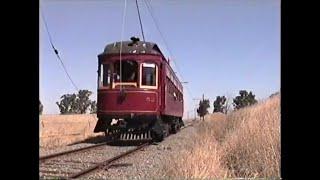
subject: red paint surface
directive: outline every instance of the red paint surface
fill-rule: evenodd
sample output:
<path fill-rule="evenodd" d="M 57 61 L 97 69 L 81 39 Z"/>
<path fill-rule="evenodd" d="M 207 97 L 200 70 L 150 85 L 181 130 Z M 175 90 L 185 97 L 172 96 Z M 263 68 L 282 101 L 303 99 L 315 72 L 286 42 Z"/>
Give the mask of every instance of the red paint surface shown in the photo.
<path fill-rule="evenodd" d="M 133 90 L 125 90 L 125 97 L 123 101 L 119 101 L 118 99 L 120 95 L 120 94 L 119 90 L 101 90 L 98 94 L 99 103 L 98 106 L 99 111 L 110 112 L 157 112 L 158 110 L 158 95 L 157 91 L 153 91 Z"/>
<path fill-rule="evenodd" d="M 174 99 L 173 95 L 169 93 L 166 87 L 166 70 L 169 65 L 163 56 L 157 55 L 150 55 L 146 54 L 142 55 L 134 54 L 122 54 L 122 60 L 128 59 L 137 61 L 139 65 L 144 62 L 151 62 L 156 63 L 159 68 L 158 81 L 158 89 L 142 89 L 138 86 L 137 88 L 129 88 L 125 90 L 126 97 L 122 103 L 119 103 L 117 99 L 118 99 L 120 92 L 120 88 L 112 89 L 98 89 L 98 114 L 102 115 L 104 114 L 108 115 L 113 114 L 122 114 L 139 113 L 169 115 L 173 116 L 182 117 L 183 115 L 183 97 L 181 102 Z M 113 55 L 108 55 L 99 55 L 99 63 L 106 63 L 113 62 L 119 60 L 119 54 Z M 173 88 L 176 94 L 180 92 L 182 94 L 176 87 Z M 175 75 L 174 78 L 178 81 L 180 86 L 182 87 L 180 82 Z M 173 72 L 169 66 L 170 73 L 174 73 Z M 139 71 L 138 76 L 139 78 L 140 76 Z"/>

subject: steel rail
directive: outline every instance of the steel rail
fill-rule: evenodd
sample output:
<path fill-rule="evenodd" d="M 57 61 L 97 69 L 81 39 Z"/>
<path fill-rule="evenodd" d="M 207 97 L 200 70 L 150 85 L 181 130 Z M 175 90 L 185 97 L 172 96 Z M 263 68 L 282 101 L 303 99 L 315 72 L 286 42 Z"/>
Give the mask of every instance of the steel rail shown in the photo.
<path fill-rule="evenodd" d="M 111 163 L 122 158 L 126 157 L 126 156 L 135 152 L 155 142 L 151 141 L 150 141 L 148 142 L 143 144 L 133 149 L 107 160 L 103 162 L 97 163 L 92 163 L 95 164 L 87 169 L 83 170 L 80 171 L 80 172 L 72 174 L 70 173 L 72 175 L 65 177 L 58 177 L 61 179 L 70 179 L 77 178 L 84 175 L 89 173 L 99 168 L 106 167 L 110 167 L 108 166 L 113 165 Z M 92 148 L 102 146 L 107 144 L 108 143 L 113 142 L 113 140 L 106 142 L 95 145 L 77 149 L 73 150 L 66 151 L 49 155 L 41 157 L 40 156 L 40 161 L 41 161 L 59 156 L 75 152 L 82 151 Z M 194 125 L 195 124 L 197 124 L 197 122 L 189 122 L 180 128 L 181 130 Z M 172 135 L 171 133 L 169 136 Z"/>
<path fill-rule="evenodd" d="M 110 165 L 112 162 L 125 157 L 128 155 L 133 153 L 151 144 L 151 142 L 147 142 L 131 150 L 127 151 L 126 152 L 112 158 L 88 168 L 88 169 L 83 170 L 70 176 L 68 176 L 68 180 L 69 179 L 77 178 L 86 174 L 99 168 Z"/>
<path fill-rule="evenodd" d="M 87 169 L 83 170 L 68 177 L 68 179 L 70 179 L 77 178 L 86 174 L 97 169 L 102 167 L 109 166 L 112 162 L 125 157 L 128 155 L 133 153 L 153 143 L 151 142 L 147 142 L 135 148 L 124 153 L 107 160 L 103 162 L 97 164 Z M 180 128 L 183 129 L 184 129 L 190 126 L 193 126 L 194 123 L 189 123 L 184 126 Z"/>
<path fill-rule="evenodd" d="M 48 155 L 40 157 L 39 160 L 42 161 L 50 159 L 56 157 L 72 153 L 86 150 L 97 147 L 105 145 L 110 142 L 105 142 L 103 143 L 98 144 L 90 146 L 89 146 L 82 148 L 80 148 L 72 150 L 65 151 L 61 152 Z"/>
<path fill-rule="evenodd" d="M 65 151 L 61 152 L 48 155 L 40 157 L 39 160 L 42 162 L 49 159 L 60 156 L 72 153 L 86 150 L 97 147 L 101 146 L 106 145 L 109 143 L 114 141 L 115 140 L 110 140 L 110 141 L 94 145 L 85 147 L 84 148 L 80 148 L 72 150 Z M 189 126 L 192 126 L 193 123 L 190 123 L 186 124 L 187 125 L 181 127 L 180 129 L 183 129 Z"/>

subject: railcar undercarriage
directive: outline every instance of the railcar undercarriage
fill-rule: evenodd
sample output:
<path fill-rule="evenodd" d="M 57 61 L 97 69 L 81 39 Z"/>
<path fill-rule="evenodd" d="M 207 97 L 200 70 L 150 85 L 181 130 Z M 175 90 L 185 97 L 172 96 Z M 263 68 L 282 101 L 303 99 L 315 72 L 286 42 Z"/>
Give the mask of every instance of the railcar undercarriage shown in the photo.
<path fill-rule="evenodd" d="M 101 131 L 105 132 L 106 139 L 121 140 L 119 141 L 126 140 L 124 141 L 133 140 L 152 140 L 158 142 L 162 141 L 165 137 L 171 134 L 177 133 L 184 124 L 181 118 L 170 116 L 164 116 L 160 117 L 154 117 L 120 118 L 111 118 L 99 119 L 100 123 L 98 122 L 95 128 L 95 132 Z"/>

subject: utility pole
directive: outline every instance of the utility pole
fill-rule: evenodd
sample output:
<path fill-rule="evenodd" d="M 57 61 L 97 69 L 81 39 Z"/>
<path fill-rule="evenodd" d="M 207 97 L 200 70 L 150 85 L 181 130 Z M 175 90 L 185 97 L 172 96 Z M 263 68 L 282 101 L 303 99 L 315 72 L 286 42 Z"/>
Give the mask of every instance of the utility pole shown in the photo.
<path fill-rule="evenodd" d="M 202 96 L 202 102 L 204 102 L 204 98 L 205 100 L 204 96 L 204 92 Z M 195 98 L 192 100 L 195 100 L 200 101 L 201 99 L 199 98 Z M 196 118 L 196 107 L 195 109 L 195 120 Z M 201 117 L 200 118 L 201 120 Z M 204 117 L 203 116 L 203 118 L 204 118 Z"/>
<path fill-rule="evenodd" d="M 194 120 L 196 120 L 197 112 L 197 104 L 195 104 L 194 113 Z M 193 98 L 194 101 L 199 101 L 202 99 L 198 98 Z M 204 95 L 203 93 L 203 97 L 204 99 Z"/>
<path fill-rule="evenodd" d="M 203 93 L 202 99 L 202 103 L 204 103 L 204 95 Z M 203 119 L 204 121 L 204 116 L 202 117 Z M 200 115 L 200 119 L 201 121 L 201 117 Z"/>

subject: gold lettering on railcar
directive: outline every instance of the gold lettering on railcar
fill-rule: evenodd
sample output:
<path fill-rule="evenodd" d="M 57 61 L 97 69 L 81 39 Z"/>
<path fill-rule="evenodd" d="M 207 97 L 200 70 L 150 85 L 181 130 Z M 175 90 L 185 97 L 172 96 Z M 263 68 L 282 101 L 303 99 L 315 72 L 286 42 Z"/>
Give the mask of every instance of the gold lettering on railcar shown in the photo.
<path fill-rule="evenodd" d="M 146 100 L 148 102 L 155 102 L 155 99 L 153 98 L 147 97 Z"/>

